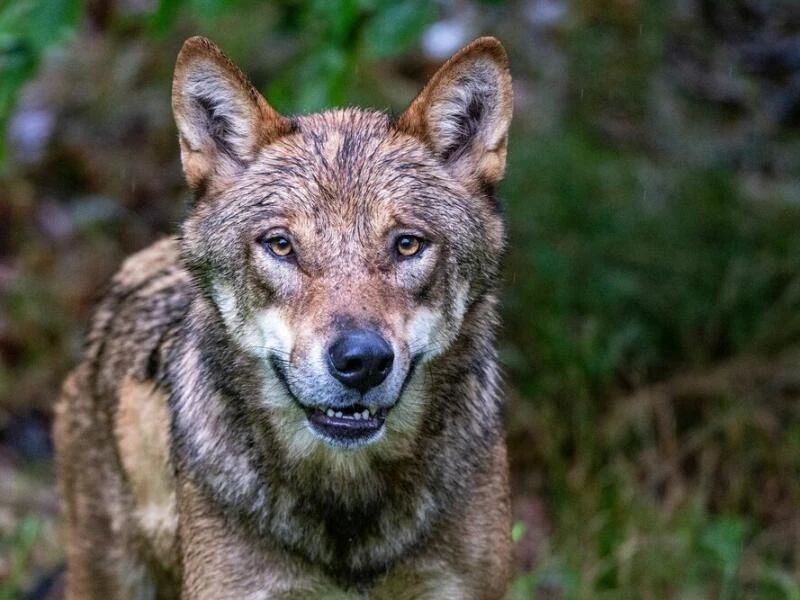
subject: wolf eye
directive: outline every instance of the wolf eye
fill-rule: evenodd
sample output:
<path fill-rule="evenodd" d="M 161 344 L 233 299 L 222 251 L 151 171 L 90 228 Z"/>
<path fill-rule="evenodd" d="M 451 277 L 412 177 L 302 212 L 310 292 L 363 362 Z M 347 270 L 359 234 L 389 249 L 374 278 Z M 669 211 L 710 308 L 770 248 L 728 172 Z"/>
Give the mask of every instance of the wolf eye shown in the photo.
<path fill-rule="evenodd" d="M 267 238 L 262 242 L 269 250 L 273 254 L 278 257 L 283 258 L 287 257 L 293 254 L 294 251 L 291 242 L 286 237 L 279 235 Z"/>
<path fill-rule="evenodd" d="M 424 243 L 423 239 L 416 236 L 408 235 L 401 235 L 396 242 L 396 249 L 399 255 L 403 257 L 411 257 L 419 253 L 423 247 Z"/>

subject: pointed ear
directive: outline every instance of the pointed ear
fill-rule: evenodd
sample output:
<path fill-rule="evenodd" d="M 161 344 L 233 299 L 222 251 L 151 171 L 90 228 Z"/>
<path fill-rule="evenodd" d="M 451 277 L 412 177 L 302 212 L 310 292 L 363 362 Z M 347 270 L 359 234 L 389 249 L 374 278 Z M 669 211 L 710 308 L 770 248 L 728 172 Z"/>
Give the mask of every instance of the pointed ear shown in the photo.
<path fill-rule="evenodd" d="M 491 37 L 481 37 L 463 48 L 443 65 L 395 124 L 398 129 L 421 139 L 443 160 L 457 178 L 475 192 L 492 187 L 501 180 L 505 171 L 507 136 L 512 114 L 512 88 L 506 52 L 499 41 Z"/>
<path fill-rule="evenodd" d="M 258 148 L 291 131 L 291 123 L 275 111 L 254 88 L 238 68 L 209 40 L 198 36 L 186 40 L 179 54 L 174 74 L 172 94 L 172 107 L 179 134 L 182 162 L 187 183 L 196 190 L 200 190 L 215 172 L 231 172 L 254 158 Z"/>

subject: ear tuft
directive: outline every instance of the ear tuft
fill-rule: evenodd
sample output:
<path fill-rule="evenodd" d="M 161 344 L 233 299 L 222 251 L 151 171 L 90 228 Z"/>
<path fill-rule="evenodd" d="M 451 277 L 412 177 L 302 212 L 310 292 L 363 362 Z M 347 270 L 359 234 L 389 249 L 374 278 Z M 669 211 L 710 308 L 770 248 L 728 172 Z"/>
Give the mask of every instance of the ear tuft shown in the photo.
<path fill-rule="evenodd" d="M 278 114 L 255 89 L 237 67 L 208 39 L 196 35 L 185 42 L 178 56 L 173 82 L 172 101 L 174 115 L 180 136 L 181 156 L 187 181 L 192 187 L 200 188 L 215 171 L 235 168 L 253 159 L 258 149 L 290 131 L 291 127 L 288 120 Z"/>
<path fill-rule="evenodd" d="M 397 121 L 396 128 L 422 139 L 454 173 L 458 178 L 474 189 L 484 189 L 498 183 L 504 174 L 507 137 L 513 108 L 511 82 L 506 51 L 497 39 L 483 36 L 461 50 L 445 63 Z"/>
<path fill-rule="evenodd" d="M 450 90 L 450 94 L 441 96 L 438 102 L 433 105 L 429 123 L 431 141 L 435 143 L 438 151 L 445 160 L 458 150 L 463 150 L 468 142 L 482 133 L 485 119 L 490 119 L 494 116 L 488 113 L 498 106 L 496 81 L 497 81 L 496 70 L 492 65 L 476 61 L 473 68 L 459 76 L 454 83 L 454 89 Z"/>

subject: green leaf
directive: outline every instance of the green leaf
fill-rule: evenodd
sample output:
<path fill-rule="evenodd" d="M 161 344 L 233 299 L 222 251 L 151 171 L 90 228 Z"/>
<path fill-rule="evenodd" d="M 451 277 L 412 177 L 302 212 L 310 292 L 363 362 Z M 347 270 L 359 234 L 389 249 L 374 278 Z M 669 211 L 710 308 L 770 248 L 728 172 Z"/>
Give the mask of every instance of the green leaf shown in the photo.
<path fill-rule="evenodd" d="M 5 136 L 7 123 L 23 85 L 34 76 L 43 56 L 47 49 L 61 43 L 73 32 L 81 14 L 82 5 L 80 0 L 34 0 L 27 2 L 7 2 L 0 4 L 0 165 L 3 161 L 5 153 Z"/>
<path fill-rule="evenodd" d="M 523 522 L 518 521 L 513 524 L 511 533 L 512 541 L 517 544 L 522 538 L 524 534 L 525 530 L 525 526 Z"/>
<path fill-rule="evenodd" d="M 380 58 L 395 55 L 408 49 L 419 39 L 423 30 L 436 17 L 435 4 L 418 0 L 406 0 L 401 2 L 387 4 L 381 7 L 367 23 L 364 32 L 365 49 L 369 56 Z"/>
<path fill-rule="evenodd" d="M 227 0 L 190 0 L 189 4 L 193 15 L 203 21 L 212 22 L 224 16 L 226 12 L 232 10 L 238 2 Z"/>
<path fill-rule="evenodd" d="M 745 525 L 740 519 L 733 517 L 722 517 L 709 524 L 701 538 L 701 546 L 715 555 L 721 562 L 725 571 L 733 565 L 734 569 L 740 559 L 746 529 Z"/>
<path fill-rule="evenodd" d="M 22 36 L 34 44 L 36 48 L 41 50 L 60 43 L 73 32 L 81 13 L 82 3 L 78 0 L 41 0 L 35 2 L 26 20 L 26 25 Z"/>
<path fill-rule="evenodd" d="M 172 26 L 176 19 L 185 0 L 161 0 L 158 5 L 157 9 L 153 15 L 150 22 L 150 27 L 153 32 L 158 35 L 163 35 L 167 33 Z"/>

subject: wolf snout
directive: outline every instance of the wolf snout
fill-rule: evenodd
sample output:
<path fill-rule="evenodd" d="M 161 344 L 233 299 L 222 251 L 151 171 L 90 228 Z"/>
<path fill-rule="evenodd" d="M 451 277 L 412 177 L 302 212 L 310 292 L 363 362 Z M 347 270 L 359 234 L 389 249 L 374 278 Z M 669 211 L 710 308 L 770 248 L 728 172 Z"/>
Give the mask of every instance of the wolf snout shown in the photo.
<path fill-rule="evenodd" d="M 330 373 L 345 386 L 359 391 L 363 393 L 379 385 L 384 381 L 391 370 L 394 359 L 394 354 L 390 345 L 381 335 L 373 331 L 362 329 L 344 331 L 328 348 L 328 365 Z"/>

